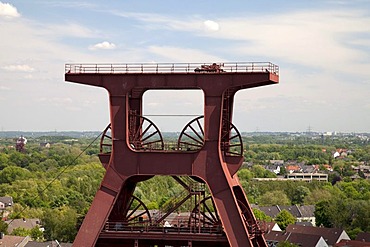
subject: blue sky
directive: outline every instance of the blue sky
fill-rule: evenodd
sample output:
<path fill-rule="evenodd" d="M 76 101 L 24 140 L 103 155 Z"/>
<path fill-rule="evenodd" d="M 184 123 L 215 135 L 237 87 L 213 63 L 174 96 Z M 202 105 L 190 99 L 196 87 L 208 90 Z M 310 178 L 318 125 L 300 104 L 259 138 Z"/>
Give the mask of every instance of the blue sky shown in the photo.
<path fill-rule="evenodd" d="M 339 0 L 299 1 L 191 1 L 82 1 L 20 0 L 16 1 L 0 1 L 0 128 L 5 131 L 16 130 L 24 131 L 103 130 L 109 122 L 108 95 L 104 89 L 64 82 L 64 63 L 192 62 L 271 62 L 280 66 L 280 84 L 276 85 L 240 91 L 236 95 L 234 123 L 240 131 L 305 131 L 310 127 L 313 131 L 370 132 L 370 0 L 343 1 Z M 144 114 L 202 114 L 203 100 L 201 92 L 184 91 L 168 92 L 151 91 L 144 96 Z M 188 119 L 164 119 L 159 117 L 152 119 L 162 131 L 180 131 Z"/>

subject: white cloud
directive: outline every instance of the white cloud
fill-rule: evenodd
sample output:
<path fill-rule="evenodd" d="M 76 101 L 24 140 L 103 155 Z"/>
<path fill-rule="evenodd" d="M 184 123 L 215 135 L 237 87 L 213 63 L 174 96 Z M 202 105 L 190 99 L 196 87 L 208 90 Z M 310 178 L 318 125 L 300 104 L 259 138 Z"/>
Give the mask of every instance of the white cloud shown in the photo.
<path fill-rule="evenodd" d="M 111 42 L 103 41 L 105 42 L 98 43 L 94 45 L 90 46 L 89 47 L 90 50 L 96 50 L 101 49 L 105 50 L 114 49 L 116 48 L 116 45 L 113 43 L 109 43 Z"/>
<path fill-rule="evenodd" d="M 38 32 L 46 36 L 53 37 L 63 37 L 70 36 L 68 37 L 88 38 L 101 37 L 104 35 L 98 31 L 91 28 L 88 28 L 79 24 L 75 23 L 63 23 L 63 25 L 53 24 L 48 25 L 46 26 L 42 26 Z"/>
<path fill-rule="evenodd" d="M 204 25 L 206 29 L 206 30 L 213 31 L 218 31 L 219 29 L 219 24 L 217 22 L 210 20 L 206 20 L 205 22 L 204 20 Z"/>
<path fill-rule="evenodd" d="M 370 19 L 364 11 L 352 9 L 342 10 L 314 10 L 289 12 L 278 15 L 261 17 L 238 17 L 218 18 L 217 22 L 210 20 L 202 20 L 198 15 L 185 19 L 174 18 L 157 14 L 137 13 L 115 13 L 116 15 L 141 21 L 144 28 L 160 30 L 184 31 L 194 33 L 194 35 L 203 36 L 217 40 L 229 40 L 220 50 L 232 55 L 255 57 L 268 57 L 275 60 L 281 60 L 300 65 L 322 69 L 331 73 L 341 71 L 347 73 L 354 73 L 350 64 L 359 69 L 354 72 L 368 77 L 368 64 L 364 63 L 368 55 L 354 45 L 358 44 L 369 48 L 370 40 L 367 35 L 370 31 Z"/>
<path fill-rule="evenodd" d="M 20 17 L 20 15 L 15 7 L 8 3 L 4 3 L 0 2 L 0 17 L 3 17 L 9 19 L 13 18 Z"/>
<path fill-rule="evenodd" d="M 3 66 L 2 69 L 4 70 L 11 71 L 28 72 L 33 72 L 34 70 L 35 69 L 30 66 L 25 64 L 21 65 L 13 65 Z"/>

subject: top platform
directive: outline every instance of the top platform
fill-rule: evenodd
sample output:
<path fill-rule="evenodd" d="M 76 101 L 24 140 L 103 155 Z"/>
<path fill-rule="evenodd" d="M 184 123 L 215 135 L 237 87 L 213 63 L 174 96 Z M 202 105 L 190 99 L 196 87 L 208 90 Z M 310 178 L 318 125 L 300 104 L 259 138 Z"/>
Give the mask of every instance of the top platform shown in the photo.
<path fill-rule="evenodd" d="M 252 73 L 268 72 L 277 75 L 279 74 L 279 67 L 276 65 L 269 62 L 227 62 L 225 63 L 110 63 L 112 64 L 106 63 L 97 64 L 89 63 L 73 63 L 65 65 L 65 74 L 80 74 L 136 74 L 149 73 L 153 74 L 172 73 L 172 74 L 179 73 Z"/>

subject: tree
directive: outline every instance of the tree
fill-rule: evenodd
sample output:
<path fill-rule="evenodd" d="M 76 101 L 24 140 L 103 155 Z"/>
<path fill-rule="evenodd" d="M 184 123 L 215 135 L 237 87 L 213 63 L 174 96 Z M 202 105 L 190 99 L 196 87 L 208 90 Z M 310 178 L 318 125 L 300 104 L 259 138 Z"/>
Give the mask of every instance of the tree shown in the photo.
<path fill-rule="evenodd" d="M 330 202 L 326 200 L 325 201 L 321 201 L 316 204 L 315 207 L 314 216 L 315 214 L 316 224 L 318 226 L 323 226 L 329 228 L 333 227 L 332 226 L 332 223 L 330 217 Z"/>
<path fill-rule="evenodd" d="M 310 191 L 307 187 L 303 186 L 297 186 L 294 191 L 293 193 L 292 200 L 292 204 L 303 204 L 304 199 L 308 194 L 309 196 Z"/>
<path fill-rule="evenodd" d="M 31 234 L 31 230 L 26 229 L 22 227 L 20 227 L 13 229 L 12 233 L 11 234 L 11 235 L 18 236 L 29 236 Z"/>
<path fill-rule="evenodd" d="M 280 165 L 280 170 L 279 175 L 286 175 L 287 173 L 286 169 L 284 165 L 282 165 L 281 167 Z"/>
<path fill-rule="evenodd" d="M 291 243 L 288 241 L 281 241 L 283 242 L 279 242 L 276 246 L 277 247 L 298 247 L 298 245 Z"/>
<path fill-rule="evenodd" d="M 313 205 L 320 201 L 330 200 L 332 198 L 332 194 L 327 190 L 323 189 L 315 189 L 309 193 L 304 199 L 304 204 L 307 205 Z"/>
<path fill-rule="evenodd" d="M 279 226 L 284 231 L 289 224 L 294 224 L 296 222 L 296 218 L 290 213 L 286 210 L 285 209 L 281 211 L 276 215 L 275 221 Z"/>
<path fill-rule="evenodd" d="M 0 232 L 5 233 L 3 234 L 7 234 L 8 224 L 4 221 L 0 220 Z"/>
<path fill-rule="evenodd" d="M 6 167 L 0 171 L 0 184 L 3 183 L 11 183 L 15 181 L 16 180 L 23 179 L 27 178 L 32 177 L 30 172 L 26 169 L 20 167 L 14 166 L 8 166 Z"/>
<path fill-rule="evenodd" d="M 258 201 L 259 205 L 265 206 L 278 205 L 289 205 L 291 204 L 289 199 L 285 192 L 280 190 L 276 190 L 278 191 L 271 191 L 267 192 L 261 196 L 259 197 Z"/>
<path fill-rule="evenodd" d="M 262 211 L 256 208 L 253 208 L 253 213 L 257 220 L 260 221 L 271 222 L 274 220 L 269 216 L 267 215 Z"/>
<path fill-rule="evenodd" d="M 31 238 L 35 241 L 42 241 L 43 239 L 43 231 L 41 231 L 39 227 L 36 226 L 34 227 L 30 230 L 30 234 Z"/>
<path fill-rule="evenodd" d="M 42 218 L 42 222 L 45 229 L 44 235 L 47 240 L 52 240 L 57 239 L 64 242 L 72 242 L 74 239 L 77 232 L 76 228 L 77 222 L 77 216 L 76 211 L 72 209 L 67 207 L 51 209 L 46 209 Z"/>
<path fill-rule="evenodd" d="M 237 174 L 238 174 L 239 179 L 242 181 L 250 181 L 253 177 L 253 176 L 252 172 L 248 169 L 242 169 L 240 170 L 239 170 Z"/>

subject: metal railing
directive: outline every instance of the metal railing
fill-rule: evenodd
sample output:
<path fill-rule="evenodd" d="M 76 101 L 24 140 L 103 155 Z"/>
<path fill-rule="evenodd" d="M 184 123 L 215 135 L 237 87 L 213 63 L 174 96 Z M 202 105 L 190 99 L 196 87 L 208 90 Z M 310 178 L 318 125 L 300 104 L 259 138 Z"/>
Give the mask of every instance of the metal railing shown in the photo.
<path fill-rule="evenodd" d="M 200 68 L 214 64 L 214 63 L 109 63 L 94 64 L 92 63 L 73 63 L 65 64 L 65 73 L 71 73 L 75 74 L 86 73 L 111 74 L 146 73 L 201 73 L 225 73 L 229 72 L 233 73 L 244 72 L 267 72 L 279 75 L 279 67 L 271 62 L 226 62 L 224 63 L 216 63 L 220 67 L 221 71 L 216 72 L 211 70 L 202 70 Z"/>
<path fill-rule="evenodd" d="M 107 221 L 101 232 L 139 232 L 144 233 L 142 232 L 148 233 L 152 232 L 161 233 L 159 232 L 166 233 L 178 233 L 176 234 L 185 233 L 189 233 L 212 234 L 222 234 L 223 230 L 221 226 L 209 227 L 202 227 L 199 229 L 196 227 L 186 227 L 188 226 L 176 227 L 155 226 L 147 225 L 141 225 L 133 226 L 135 225 L 127 226 L 123 222 L 119 222 Z"/>

